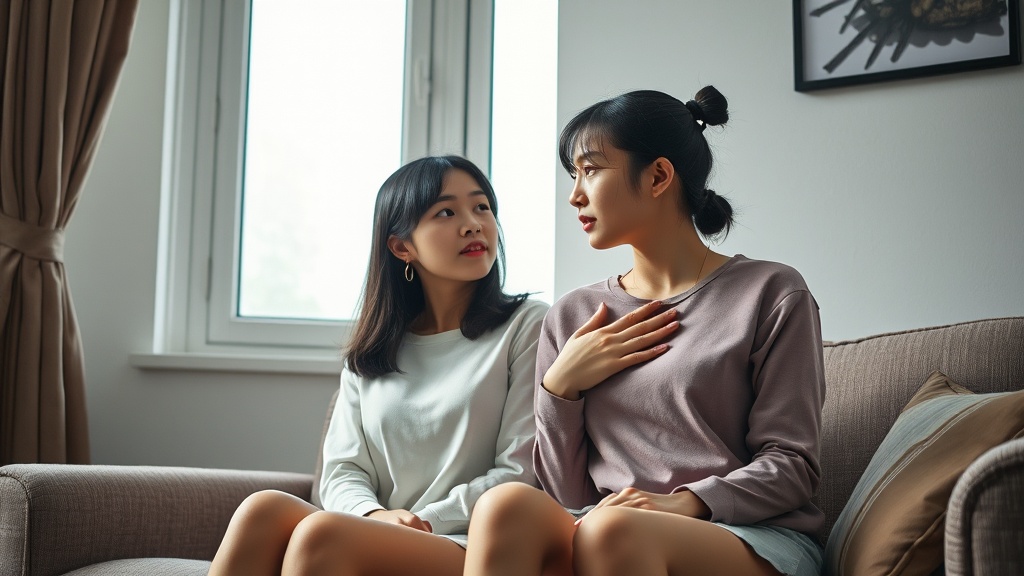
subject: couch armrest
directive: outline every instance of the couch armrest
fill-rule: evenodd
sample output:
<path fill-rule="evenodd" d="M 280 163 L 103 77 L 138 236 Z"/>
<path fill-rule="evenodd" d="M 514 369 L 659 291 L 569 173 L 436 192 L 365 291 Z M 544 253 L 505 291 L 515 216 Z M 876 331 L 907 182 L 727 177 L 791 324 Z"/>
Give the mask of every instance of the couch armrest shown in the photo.
<path fill-rule="evenodd" d="M 309 500 L 313 477 L 307 474 L 163 467 L 35 464 L 17 464 L 0 467 L 0 576 L 54 576 L 99 562 L 126 558 L 165 557 L 210 560 L 215 553 L 234 511 L 246 496 L 261 489 L 277 489 Z"/>
<path fill-rule="evenodd" d="M 955 486 L 950 499 L 945 529 L 945 557 L 947 574 L 955 576 L 992 575 L 1024 575 L 1024 551 L 1020 548 L 1024 539 L 1024 438 L 1019 438 L 1002 444 L 986 452 L 968 467 Z"/>

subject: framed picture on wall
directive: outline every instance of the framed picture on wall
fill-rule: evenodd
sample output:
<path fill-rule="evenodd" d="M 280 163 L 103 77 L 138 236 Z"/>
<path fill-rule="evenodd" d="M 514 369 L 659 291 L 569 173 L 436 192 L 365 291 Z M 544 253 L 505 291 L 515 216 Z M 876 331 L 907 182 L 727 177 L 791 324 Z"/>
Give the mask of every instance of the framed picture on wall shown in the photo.
<path fill-rule="evenodd" d="M 1020 0 L 793 0 L 794 32 L 795 90 L 804 91 L 1021 64 Z"/>

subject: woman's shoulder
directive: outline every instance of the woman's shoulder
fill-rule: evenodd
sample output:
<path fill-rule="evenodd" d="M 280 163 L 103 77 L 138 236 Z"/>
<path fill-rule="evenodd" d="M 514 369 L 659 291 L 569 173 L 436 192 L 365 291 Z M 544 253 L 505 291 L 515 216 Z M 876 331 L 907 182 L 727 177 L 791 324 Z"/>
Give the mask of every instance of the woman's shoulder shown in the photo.
<path fill-rule="evenodd" d="M 533 334 L 535 338 L 542 322 L 550 306 L 545 302 L 538 300 L 527 298 L 516 309 L 509 318 L 503 330 L 505 332 L 514 331 L 518 333 L 528 332 Z"/>
<path fill-rule="evenodd" d="M 528 318 L 538 317 L 543 317 L 551 306 L 543 301 L 529 298 L 524 300 L 513 316 L 522 316 Z"/>
<path fill-rule="evenodd" d="M 809 291 L 806 282 L 800 272 L 792 266 L 781 262 L 748 258 L 741 254 L 733 256 L 729 272 L 733 277 L 742 276 L 744 284 L 748 286 L 761 286 L 767 289 L 787 294 L 798 291 Z"/>
<path fill-rule="evenodd" d="M 610 279 L 606 279 L 598 282 L 573 289 L 562 296 L 552 305 L 549 315 L 561 313 L 581 308 L 591 309 L 591 314 L 593 313 L 592 306 L 594 303 L 604 301 L 610 295 L 609 285 Z"/>

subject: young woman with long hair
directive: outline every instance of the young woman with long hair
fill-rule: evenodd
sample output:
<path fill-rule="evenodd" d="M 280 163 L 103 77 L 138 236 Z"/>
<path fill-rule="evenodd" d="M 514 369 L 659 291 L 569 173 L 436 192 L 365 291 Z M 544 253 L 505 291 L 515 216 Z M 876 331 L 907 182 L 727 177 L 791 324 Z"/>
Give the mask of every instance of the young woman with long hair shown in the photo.
<path fill-rule="evenodd" d="M 325 437 L 320 495 L 325 510 L 280 491 L 263 491 L 246 498 L 233 517 L 211 568 L 210 575 L 311 574 L 456 576 L 462 574 L 469 517 L 476 500 L 487 489 L 506 481 L 535 482 L 531 456 L 534 437 L 533 398 L 537 339 L 546 304 L 502 292 L 504 258 L 495 195 L 486 177 L 472 162 L 456 156 L 422 158 L 403 166 L 383 183 L 376 200 L 371 253 L 360 310 L 341 378 L 341 391 Z"/>
<path fill-rule="evenodd" d="M 658 91 L 633 91 L 586 108 L 566 125 L 559 143 L 560 160 L 575 182 L 569 197 L 592 247 L 600 249 L 629 244 L 633 250 L 633 268 L 565 295 L 548 312 L 540 338 L 535 399 L 537 434 L 534 463 L 543 491 L 523 484 L 504 484 L 484 494 L 473 513 L 465 575 L 477 576 L 559 574 L 580 576 L 717 575 L 818 575 L 822 552 L 816 536 L 824 517 L 811 501 L 820 477 L 818 457 L 824 373 L 818 308 L 801 275 L 788 265 L 716 253 L 706 241 L 728 231 L 734 220 L 730 203 L 707 187 L 713 157 L 703 130 L 728 120 L 727 100 L 710 85 L 686 103 Z"/>

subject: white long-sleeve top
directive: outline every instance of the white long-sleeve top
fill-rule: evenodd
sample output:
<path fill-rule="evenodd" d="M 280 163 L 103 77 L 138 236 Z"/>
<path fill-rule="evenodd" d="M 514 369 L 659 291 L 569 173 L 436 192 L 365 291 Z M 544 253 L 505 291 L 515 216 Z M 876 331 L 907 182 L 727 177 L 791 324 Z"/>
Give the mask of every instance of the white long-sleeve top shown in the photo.
<path fill-rule="evenodd" d="M 372 380 L 360 377 L 345 369 L 341 377 L 341 389 L 324 444 L 324 464 L 320 494 L 325 510 L 364 515 L 378 509 L 407 509 L 431 524 L 434 534 L 444 535 L 465 546 L 471 509 L 483 491 L 502 482 L 515 481 L 536 484 L 532 462 L 535 431 L 533 399 L 537 343 L 546 303 L 528 300 L 502 325 L 472 341 L 456 330 L 428 336 L 406 334 L 398 353 L 399 371 Z"/>

